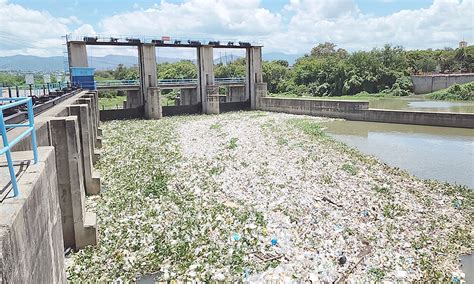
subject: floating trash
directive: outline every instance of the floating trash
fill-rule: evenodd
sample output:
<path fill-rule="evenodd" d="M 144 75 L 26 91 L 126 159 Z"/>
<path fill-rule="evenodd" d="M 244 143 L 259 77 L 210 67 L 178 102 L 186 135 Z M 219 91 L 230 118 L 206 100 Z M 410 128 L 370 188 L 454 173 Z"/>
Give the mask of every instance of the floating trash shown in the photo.
<path fill-rule="evenodd" d="M 239 241 L 241 238 L 241 236 L 237 233 L 233 233 L 232 238 L 234 241 Z"/>
<path fill-rule="evenodd" d="M 276 246 L 278 243 L 278 239 L 274 238 L 271 239 L 271 244 L 272 246 Z"/>
<path fill-rule="evenodd" d="M 346 256 L 343 255 L 339 257 L 338 260 L 339 265 L 344 265 L 347 261 L 347 260 Z"/>

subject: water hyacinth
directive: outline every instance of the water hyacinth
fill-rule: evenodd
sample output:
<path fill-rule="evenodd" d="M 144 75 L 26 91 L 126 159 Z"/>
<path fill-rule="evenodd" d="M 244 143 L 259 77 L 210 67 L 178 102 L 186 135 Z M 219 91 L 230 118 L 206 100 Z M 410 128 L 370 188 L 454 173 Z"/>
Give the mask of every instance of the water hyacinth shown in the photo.
<path fill-rule="evenodd" d="M 68 279 L 72 281 L 131 281 L 142 275 L 156 273 L 157 280 L 236 281 L 260 282 L 265 281 L 368 281 L 387 280 L 398 281 L 443 280 L 450 281 L 453 275 L 461 275 L 457 259 L 459 255 L 470 251 L 473 195 L 467 189 L 431 181 L 421 181 L 402 171 L 387 166 L 327 137 L 318 123 L 327 119 L 263 112 L 246 112 L 209 116 L 172 117 L 156 121 L 119 121 L 103 124 L 104 146 L 99 166 L 106 190 L 98 197 L 87 198 L 87 207 L 98 214 L 100 244 L 74 253 L 68 261 Z M 463 200 L 458 206 L 453 206 L 453 200 Z"/>

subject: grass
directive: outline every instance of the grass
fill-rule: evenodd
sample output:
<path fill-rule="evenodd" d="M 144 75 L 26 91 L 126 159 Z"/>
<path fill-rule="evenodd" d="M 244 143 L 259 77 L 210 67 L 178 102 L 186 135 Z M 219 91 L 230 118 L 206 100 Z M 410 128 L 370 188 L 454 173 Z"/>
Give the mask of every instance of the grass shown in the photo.
<path fill-rule="evenodd" d="M 227 148 L 230 149 L 234 149 L 238 147 L 237 140 L 238 142 L 238 138 L 234 137 L 230 139 L 229 143 Z"/>
<path fill-rule="evenodd" d="M 342 170 L 343 170 L 353 175 L 356 175 L 358 172 L 358 168 L 351 164 L 345 164 L 343 165 L 342 166 Z"/>
<path fill-rule="evenodd" d="M 384 217 L 391 218 L 393 218 L 402 214 L 403 213 L 403 209 L 400 205 L 392 203 L 387 203 L 389 204 L 385 204 L 383 208 L 383 213 Z"/>
<path fill-rule="evenodd" d="M 123 108 L 123 101 L 127 100 L 126 99 L 126 96 L 115 96 L 117 97 L 107 98 L 99 98 L 99 109 L 112 109 Z"/>
<path fill-rule="evenodd" d="M 324 132 L 320 124 L 310 119 L 303 119 L 295 118 L 297 119 L 292 119 L 288 120 L 289 123 L 295 126 L 301 130 L 306 134 L 311 136 L 320 137 L 325 137 L 326 134 Z"/>

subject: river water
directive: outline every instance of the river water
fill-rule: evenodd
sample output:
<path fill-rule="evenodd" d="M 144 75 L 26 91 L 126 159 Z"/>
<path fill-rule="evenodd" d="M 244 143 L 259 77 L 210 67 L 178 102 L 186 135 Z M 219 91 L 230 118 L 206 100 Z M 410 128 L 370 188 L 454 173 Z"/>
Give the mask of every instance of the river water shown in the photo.
<path fill-rule="evenodd" d="M 365 154 L 373 155 L 389 165 L 405 169 L 417 177 L 425 179 L 432 179 L 465 185 L 474 189 L 474 129 L 469 129 L 423 126 L 351 121 L 339 121 L 324 123 L 329 134 L 338 140 L 358 149 Z"/>

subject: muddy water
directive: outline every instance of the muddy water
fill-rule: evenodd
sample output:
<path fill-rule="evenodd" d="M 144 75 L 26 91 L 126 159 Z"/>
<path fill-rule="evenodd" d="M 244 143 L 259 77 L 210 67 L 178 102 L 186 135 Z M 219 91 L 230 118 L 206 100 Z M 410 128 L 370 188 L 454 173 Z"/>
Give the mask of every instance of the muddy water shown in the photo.
<path fill-rule="evenodd" d="M 363 153 L 375 156 L 387 164 L 407 170 L 414 175 L 424 179 L 432 179 L 465 185 L 474 190 L 474 130 L 468 129 L 394 124 L 348 121 L 334 121 L 324 124 L 329 134 L 338 140 L 357 148 Z"/>
<path fill-rule="evenodd" d="M 469 113 L 474 113 L 474 102 L 461 102 L 439 101 L 435 101 L 427 99 L 420 95 L 405 97 L 397 98 L 384 98 L 377 100 L 372 101 L 368 104 L 370 108 L 383 109 L 406 110 L 420 111 L 435 112 L 446 112 Z"/>

